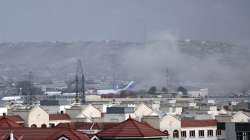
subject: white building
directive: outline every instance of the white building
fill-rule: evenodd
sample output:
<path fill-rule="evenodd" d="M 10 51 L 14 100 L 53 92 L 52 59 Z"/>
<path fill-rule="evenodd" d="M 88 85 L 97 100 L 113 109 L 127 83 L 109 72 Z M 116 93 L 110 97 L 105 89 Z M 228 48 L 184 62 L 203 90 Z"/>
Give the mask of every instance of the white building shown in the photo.
<path fill-rule="evenodd" d="M 192 90 L 188 91 L 188 95 L 190 95 L 192 97 L 207 97 L 208 95 L 208 89 L 204 88 L 206 89 Z"/>
<path fill-rule="evenodd" d="M 178 135 L 181 139 L 182 140 L 217 140 L 217 121 L 213 120 L 182 120 L 181 123 L 181 131 L 180 135 Z M 173 137 L 177 137 L 177 135 L 176 136 Z"/>

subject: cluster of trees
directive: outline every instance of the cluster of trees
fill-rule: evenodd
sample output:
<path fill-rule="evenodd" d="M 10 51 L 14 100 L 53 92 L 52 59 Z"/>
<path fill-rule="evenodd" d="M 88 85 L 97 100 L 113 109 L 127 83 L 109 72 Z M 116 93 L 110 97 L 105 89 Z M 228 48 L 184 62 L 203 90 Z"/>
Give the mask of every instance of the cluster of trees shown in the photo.
<path fill-rule="evenodd" d="M 183 95 L 187 95 L 188 94 L 188 90 L 182 86 L 179 86 L 176 91 L 178 92 L 182 92 Z M 149 88 L 148 93 L 151 94 L 157 94 L 158 89 L 157 88 L 156 86 L 153 86 Z M 166 93 L 168 93 L 168 89 L 165 87 L 161 87 L 163 88 L 159 91 Z"/>
<path fill-rule="evenodd" d="M 18 83 L 17 81 L 16 87 L 19 91 L 21 88 L 22 92 L 22 95 L 40 95 L 42 94 L 42 90 L 40 88 L 36 87 L 35 87 L 33 83 L 29 81 L 19 81 Z"/>

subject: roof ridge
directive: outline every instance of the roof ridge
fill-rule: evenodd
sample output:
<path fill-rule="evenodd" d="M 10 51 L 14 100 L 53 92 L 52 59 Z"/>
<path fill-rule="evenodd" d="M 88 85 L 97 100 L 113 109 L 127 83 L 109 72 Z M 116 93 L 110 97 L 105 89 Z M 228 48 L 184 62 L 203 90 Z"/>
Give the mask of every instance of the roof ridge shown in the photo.
<path fill-rule="evenodd" d="M 127 118 L 127 120 L 120 123 L 116 123 L 118 124 L 107 129 L 97 132 L 96 135 L 97 135 L 103 132 L 104 131 L 108 131 L 106 130 L 112 129 L 121 125 L 127 122 L 128 120 Z"/>
<path fill-rule="evenodd" d="M 143 124 L 157 131 L 165 134 L 164 132 L 163 132 L 159 129 L 157 129 L 148 124 L 149 123 L 144 122 Z"/>
<path fill-rule="evenodd" d="M 75 131 L 74 131 L 71 129 L 68 130 L 72 132 L 70 133 L 74 133 L 72 134 L 74 135 L 78 138 L 81 139 L 81 138 L 77 133 L 79 132 Z"/>
<path fill-rule="evenodd" d="M 142 131 L 141 131 L 139 127 L 135 122 L 137 121 L 131 118 L 129 120 L 132 122 L 142 136 L 144 137 L 144 135 Z"/>

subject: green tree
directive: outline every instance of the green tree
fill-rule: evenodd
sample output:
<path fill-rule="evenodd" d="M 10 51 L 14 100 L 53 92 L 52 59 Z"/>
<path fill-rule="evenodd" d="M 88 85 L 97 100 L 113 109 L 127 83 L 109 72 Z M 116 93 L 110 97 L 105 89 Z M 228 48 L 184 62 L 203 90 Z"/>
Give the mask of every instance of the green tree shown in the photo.
<path fill-rule="evenodd" d="M 185 88 L 181 86 L 180 85 L 177 89 L 177 92 L 182 92 L 183 95 L 187 95 L 188 94 L 188 90 Z"/>
<path fill-rule="evenodd" d="M 153 94 L 155 94 L 157 90 L 156 86 L 153 86 L 149 88 L 148 93 Z"/>
<path fill-rule="evenodd" d="M 42 93 L 41 89 L 36 87 L 29 81 L 21 81 L 17 83 L 16 86 L 17 89 L 22 89 L 22 95 L 41 95 Z"/>
<path fill-rule="evenodd" d="M 161 91 L 167 93 L 168 91 L 169 90 L 165 87 L 162 87 Z"/>

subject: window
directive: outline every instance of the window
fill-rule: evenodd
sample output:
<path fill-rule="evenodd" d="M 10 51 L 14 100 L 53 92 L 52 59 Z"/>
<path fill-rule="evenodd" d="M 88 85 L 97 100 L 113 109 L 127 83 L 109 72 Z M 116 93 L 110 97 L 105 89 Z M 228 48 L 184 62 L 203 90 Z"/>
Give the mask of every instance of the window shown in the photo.
<path fill-rule="evenodd" d="M 98 140 L 100 139 L 96 136 L 95 136 L 90 139 L 92 140 Z"/>
<path fill-rule="evenodd" d="M 55 127 L 55 124 L 54 123 L 50 123 L 49 125 L 51 128 Z"/>
<path fill-rule="evenodd" d="M 195 137 L 195 132 L 196 131 L 192 130 L 190 131 L 189 132 L 189 136 L 191 137 Z"/>
<path fill-rule="evenodd" d="M 17 140 L 15 136 L 14 137 L 13 133 L 11 137 L 11 133 L 10 136 L 8 136 L 7 140 Z"/>
<path fill-rule="evenodd" d="M 198 131 L 199 133 L 199 137 L 204 137 L 204 130 L 200 130 Z"/>
<path fill-rule="evenodd" d="M 69 139 L 63 136 L 59 138 L 57 139 L 59 140 L 69 140 Z"/>
<path fill-rule="evenodd" d="M 243 132 L 237 132 L 236 135 L 237 139 L 236 137 L 236 140 L 243 140 Z"/>
<path fill-rule="evenodd" d="M 32 128 L 36 128 L 38 126 L 36 124 L 32 124 L 31 126 Z"/>
<path fill-rule="evenodd" d="M 178 130 L 174 130 L 173 132 L 173 136 L 174 138 L 178 138 L 179 136 L 179 131 Z"/>
<path fill-rule="evenodd" d="M 221 130 L 216 130 L 216 134 L 217 136 L 221 136 Z"/>
<path fill-rule="evenodd" d="M 42 124 L 41 127 L 42 128 L 47 128 L 47 125 L 46 124 Z"/>
<path fill-rule="evenodd" d="M 186 131 L 181 131 L 181 137 L 186 138 Z"/>
<path fill-rule="evenodd" d="M 207 136 L 212 137 L 213 135 L 213 130 L 208 130 L 207 132 Z"/>
<path fill-rule="evenodd" d="M 169 135 L 168 130 L 165 130 L 162 132 L 168 135 L 168 133 Z"/>
<path fill-rule="evenodd" d="M 236 135 L 236 140 L 249 140 L 250 134 L 249 136 L 249 132 L 237 132 Z"/>

